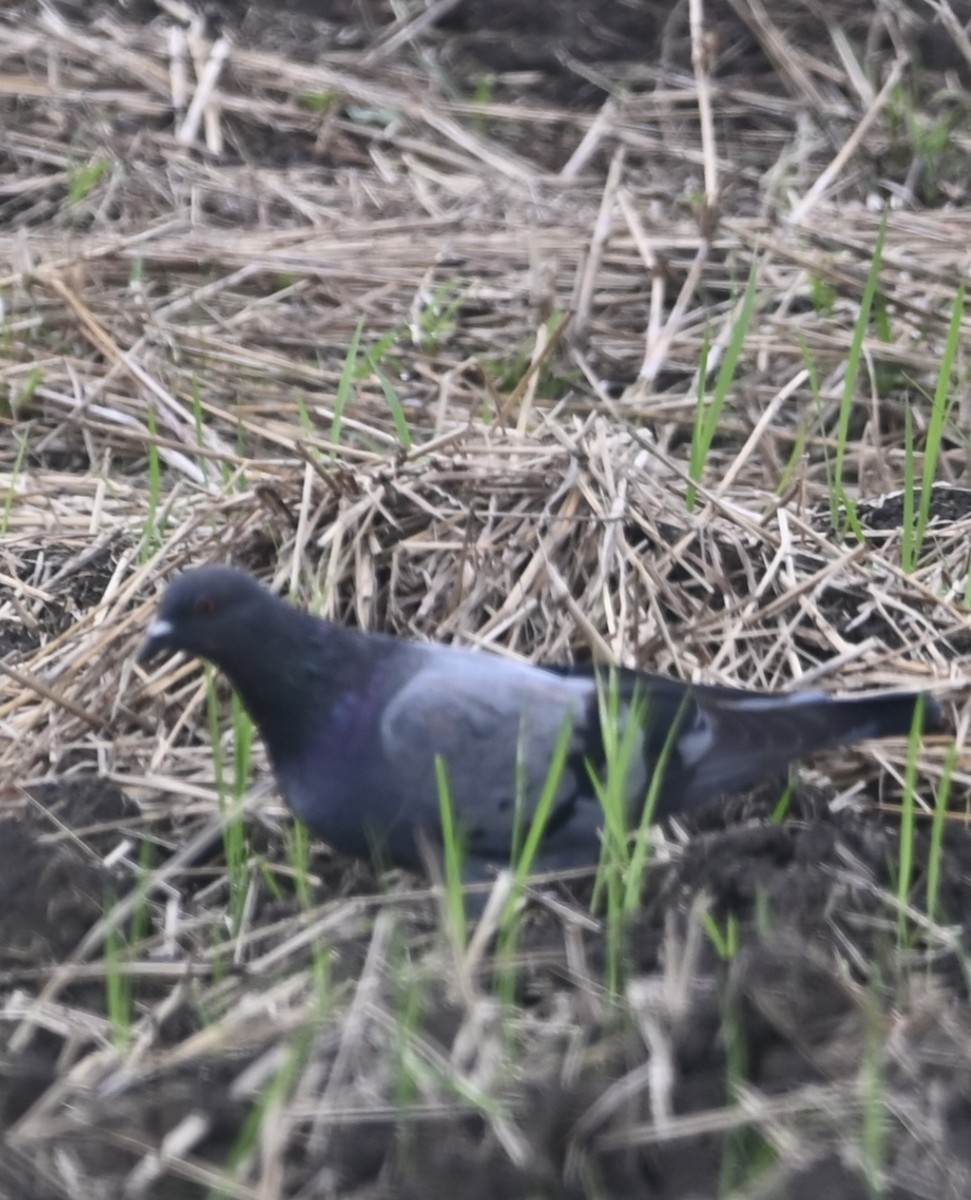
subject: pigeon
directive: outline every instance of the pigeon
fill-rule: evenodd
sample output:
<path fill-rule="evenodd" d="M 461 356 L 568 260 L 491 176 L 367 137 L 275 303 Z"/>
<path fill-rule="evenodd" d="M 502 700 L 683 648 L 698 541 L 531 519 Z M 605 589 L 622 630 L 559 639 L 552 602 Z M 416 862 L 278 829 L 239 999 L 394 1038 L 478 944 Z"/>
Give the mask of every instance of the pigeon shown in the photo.
<path fill-rule="evenodd" d="M 605 817 L 600 793 L 607 757 L 601 714 L 613 713 L 631 752 L 622 782 L 628 825 L 637 828 L 650 799 L 652 820 L 683 814 L 784 773 L 790 764 L 813 752 L 875 738 L 907 736 L 922 702 L 924 732 L 945 728 L 940 705 L 931 695 L 908 692 L 837 699 L 817 691 L 774 694 L 684 682 L 627 668 L 593 669 L 534 665 L 483 651 L 419 642 L 342 626 L 293 607 L 246 573 L 224 565 L 189 570 L 169 583 L 139 654 L 140 662 L 175 650 L 210 661 L 226 675 L 261 733 L 279 789 L 294 813 L 333 848 L 347 855 L 420 871 L 427 867 L 427 847 L 442 848 L 441 770 L 463 848 L 466 880 L 484 879 L 510 863 L 547 786 L 556 785 L 532 868 L 545 871 L 598 864 Z M 558 781 L 550 772 L 558 752 L 563 765 Z"/>

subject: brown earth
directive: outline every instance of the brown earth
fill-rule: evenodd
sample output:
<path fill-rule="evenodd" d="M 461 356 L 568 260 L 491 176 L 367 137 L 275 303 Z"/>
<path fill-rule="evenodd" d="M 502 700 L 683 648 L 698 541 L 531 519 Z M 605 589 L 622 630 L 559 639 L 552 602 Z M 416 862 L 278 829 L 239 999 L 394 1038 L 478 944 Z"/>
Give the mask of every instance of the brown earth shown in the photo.
<path fill-rule="evenodd" d="M 971 1169 L 971 1023 L 967 1003 L 971 919 L 971 833 L 959 825 L 947 829 L 938 890 L 938 925 L 925 927 L 929 830 L 918 832 L 905 957 L 901 958 L 894 895 L 900 836 L 898 821 L 859 813 L 831 814 L 823 800 L 802 790 L 782 826 L 771 821 L 772 795 L 702 814 L 682 852 L 650 870 L 642 911 L 625 934 L 624 971 L 633 979 L 668 980 L 654 1052 L 670 1056 L 670 1134 L 655 1124 L 644 1094 L 620 1095 L 595 1116 L 611 1089 L 645 1064 L 643 1035 L 608 1018 L 592 1025 L 570 1078 L 556 1062 L 536 1072 L 510 1112 L 527 1137 L 529 1161 L 517 1166 L 480 1115 L 345 1117 L 334 1139 L 315 1149 L 309 1112 L 287 1168 L 286 1195 L 317 1195 L 317 1185 L 347 1196 L 543 1196 L 711 1196 L 758 1179 L 758 1196 L 872 1196 L 868 1166 L 847 1155 L 847 1124 L 863 1130 L 868 1113 L 857 1088 L 874 1044 L 887 1045 L 879 1086 L 886 1196 L 958 1195 Z M 6 993 L 40 990 L 100 916 L 120 881 L 93 858 L 109 824 L 132 818 L 132 806 L 120 795 L 91 783 L 32 789 L 37 808 L 7 816 L 0 850 L 1 978 Z M 249 1055 L 242 1047 L 123 1084 L 120 1095 L 90 1095 L 57 1140 L 91 1180 L 128 1179 L 141 1151 L 194 1110 L 205 1112 L 205 1132 L 194 1147 L 193 1162 L 225 1162 L 253 1108 L 231 1090 Z M 581 945 L 590 976 L 578 977 L 568 953 L 569 927 L 538 908 L 527 924 L 515 986 L 518 1005 L 535 1017 L 554 1019 L 557 998 L 604 976 L 604 941 L 596 931 L 584 931 Z M 3 1054 L 0 1111 L 8 1129 L 39 1103 L 83 1045 L 47 1029 L 20 1052 Z M 0 1195 L 46 1198 L 65 1194 L 15 1142 L 0 1154 Z M 430 998 L 420 1020 L 422 1037 L 447 1054 L 463 1024 L 460 1009 L 442 996 Z M 800 1154 L 782 1166 L 771 1146 L 773 1100 L 802 1112 Z M 168 1011 L 157 1033 L 158 1054 L 205 1028 L 188 998 Z M 81 977 L 60 994 L 60 1002 L 100 1022 L 106 1014 L 104 979 Z M 757 1117 L 723 1130 L 710 1122 L 739 1091 L 755 1098 Z M 341 973 L 353 978 L 367 954 L 370 930 L 341 940 Z M 321 859 L 320 903 L 347 892 L 346 865 Z M 697 929 L 699 906 L 737 941 L 729 961 Z M 274 925 L 295 906 L 262 889 L 254 924 Z M 155 1007 L 169 986 L 149 976 L 134 982 L 133 1000 L 139 1010 Z M 158 1180 L 150 1195 L 181 1197 L 210 1194 L 206 1187 L 179 1178 Z M 409 919 L 409 939 L 427 939 L 434 913 L 424 906 Z M 589 889 L 563 884 L 560 901 L 584 907 Z M 79 834 L 87 854 L 56 833 L 62 826 Z M 350 867 L 363 895 L 372 886 L 357 866 Z M 279 860 L 282 848 L 266 845 L 268 861 Z"/>
<path fill-rule="evenodd" d="M 862 1197 L 965 1197 L 971 1189 L 971 833 L 965 824 L 966 784 L 959 780 L 938 853 L 929 812 L 920 812 L 902 911 L 900 785 L 861 754 L 830 768 L 861 783 L 852 805 L 835 805 L 833 784 L 802 783 L 780 822 L 775 788 L 667 827 L 619 951 L 624 1003 L 605 995 L 611 949 L 589 879 L 537 886 L 512 967 L 488 955 L 476 966 L 473 1003 L 454 979 L 435 904 L 412 880 L 385 881 L 314 846 L 309 903 L 293 878 L 286 817 L 249 815 L 245 937 L 229 934 L 225 845 L 216 836 L 177 861 L 206 820 L 155 782 L 144 807 L 117 787 L 89 743 L 52 747 L 56 777 L 10 782 L 0 797 L 0 1198 L 188 1197 L 516 1198 Z M 616 64 L 660 63 L 673 72 L 690 70 L 687 4 L 466 1 L 446 12 L 431 34 L 442 65 L 469 87 L 496 72 L 495 103 L 597 111 Z M 309 61 L 323 53 L 367 54 L 394 19 L 388 6 L 363 0 L 242 5 L 220 0 L 205 7 L 210 33 L 229 27 L 237 44 Z M 968 654 L 967 626 L 896 624 L 896 610 L 872 607 L 869 577 L 835 583 L 818 601 L 819 624 L 793 636 L 793 653 L 818 661 L 821 625 L 853 647 L 872 637 L 888 655 L 918 643 L 942 670 Z M 232 165 L 352 169 L 371 144 L 347 128 L 326 144 L 315 132 L 269 129 L 235 112 L 228 121 Z M 69 633 L 103 598 L 121 558 L 121 545 L 111 542 L 54 588 L 40 622 L 8 621 L 0 629 L 5 662 Z M 727 70 L 765 80 L 774 65 L 732 4 L 708 6 L 707 23 Z M 828 42 L 833 21 L 852 38 L 873 17 L 862 5 L 772 5 L 808 55 Z M 278 533 L 266 511 L 291 517 L 300 479 L 286 479 L 233 550 L 255 568 L 272 562 Z M 114 966 L 99 924 L 117 899 L 132 896 L 132 862 L 158 870 L 179 864 L 144 906 L 132 903 Z M 661 599 L 673 626 L 690 627 L 709 599 L 690 548 L 665 577 L 679 600 Z M 70 227 L 58 200 L 13 188 L 0 194 L 5 222 L 27 228 Z M 928 71 L 962 80 L 969 69 L 950 38 L 928 19 L 912 42 Z M 56 540 L 3 569 L 22 586 L 48 579 L 78 551 Z M 147 0 L 98 6 L 58 0 L 68 21 L 152 21 L 159 9 Z M 68 471 L 88 462 L 81 438 L 31 449 L 30 467 Z M 119 1049 L 108 985 L 120 972 L 142 1044 Z M 867 537 L 898 536 L 904 505 L 895 498 L 860 508 Z M 745 590 L 747 561 L 714 537 L 703 546 L 735 595 Z M 971 492 L 936 492 L 931 514 L 939 531 L 969 520 Z M 558 167 L 566 141 L 510 132 L 506 148 Z M 154 712 L 136 699 L 110 716 L 127 738 L 155 736 Z M 296 982 L 313 996 L 313 955 L 325 942 L 333 1010 L 287 992 Z M 656 541 L 632 526 L 630 541 L 652 562 L 684 532 L 661 528 Z M 500 1098 L 493 1109 L 449 1088 L 458 1075 Z M 212 217 L 228 225 L 247 203 L 228 187 Z M 740 171 L 735 198 L 740 214 L 754 209 L 760 190 Z M 483 998 L 502 993 L 507 975 L 512 1032 Z M 629 378 L 633 358 L 602 353 L 614 382 Z M 891 154 L 862 168 L 861 193 L 890 169 Z M 273 1101 L 266 1098 L 294 1060 L 304 1073 Z M 376 912 L 394 914 L 394 930 L 380 955 Z M 695 367 L 688 351 L 658 386 L 685 379 Z M 409 600 L 411 617 L 431 602 L 422 577 Z M 185 737 L 210 756 L 205 717 Z M 965 176 L 942 180 L 949 203 L 963 199 Z M 143 127 L 122 122 L 111 133 L 136 145 Z M 131 641 L 110 651 L 106 669 L 119 670 Z M 302 943 L 311 908 L 325 930 Z M 404 1072 L 405 1050 L 413 1050 L 426 1074 Z M 386 566 L 374 589 L 389 596 L 393 571 Z M 395 1024 L 415 1000 L 406 1035 Z M 469 305 L 470 327 L 490 311 Z M 288 1153 L 274 1157 L 273 1138 L 285 1138 Z M 401 612 L 382 600 L 389 628 Z"/>

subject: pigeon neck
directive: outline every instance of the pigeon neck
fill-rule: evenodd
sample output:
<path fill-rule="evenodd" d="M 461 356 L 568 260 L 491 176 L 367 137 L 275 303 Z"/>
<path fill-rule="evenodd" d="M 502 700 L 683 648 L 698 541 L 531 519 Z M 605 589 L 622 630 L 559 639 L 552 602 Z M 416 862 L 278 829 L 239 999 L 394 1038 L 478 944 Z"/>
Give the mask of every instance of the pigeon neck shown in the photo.
<path fill-rule="evenodd" d="M 283 606 L 267 618 L 266 623 L 245 651 L 220 664 L 272 750 L 279 752 L 301 745 L 318 721 L 339 703 L 349 688 L 362 681 L 361 634 Z"/>

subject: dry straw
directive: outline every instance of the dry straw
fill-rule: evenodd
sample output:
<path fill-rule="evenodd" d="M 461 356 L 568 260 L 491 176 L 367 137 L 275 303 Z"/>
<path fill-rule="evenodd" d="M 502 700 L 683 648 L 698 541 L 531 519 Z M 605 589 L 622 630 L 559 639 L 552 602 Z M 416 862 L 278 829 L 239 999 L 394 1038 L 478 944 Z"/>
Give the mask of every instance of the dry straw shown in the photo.
<path fill-rule="evenodd" d="M 4 994 L 11 1052 L 24 1051 L 45 1028 L 68 1038 L 55 1078 L 17 1122 L 13 1138 L 58 1194 L 81 1194 L 98 1173 L 82 1147 L 95 1138 L 127 1163 L 118 1194 L 147 1197 L 163 1174 L 238 1198 L 335 1193 L 286 1190 L 306 1145 L 322 1160 L 340 1128 L 393 1118 L 401 1006 L 393 913 L 409 914 L 418 895 L 402 880 L 389 901 L 357 895 L 353 876 L 322 906 L 227 932 L 224 880 L 204 866 L 222 830 L 200 671 L 184 662 L 144 676 L 131 660 L 163 580 L 182 566 L 213 560 L 239 561 L 324 615 L 350 623 L 548 660 L 609 659 L 695 679 L 780 689 L 802 681 L 834 688 L 950 687 L 961 680 L 971 508 L 965 447 L 945 449 L 923 566 L 904 574 L 894 497 L 904 475 L 899 411 L 881 400 L 880 371 L 892 368 L 932 393 L 971 227 L 966 209 L 901 207 L 889 216 L 880 286 L 892 336 L 865 339 L 859 425 L 846 454 L 866 536 L 842 541 L 830 529 L 829 478 L 842 378 L 881 217 L 866 204 L 861 152 L 876 159 L 904 56 L 892 57 L 874 89 L 835 36 L 825 63 L 799 46 L 801 9 L 731 0 L 750 71 L 732 71 L 703 0 L 691 0 L 686 73 L 641 63 L 596 113 L 533 97 L 455 98 L 400 54 L 453 6 L 442 2 L 389 28 L 364 59 L 324 39 L 311 55 L 254 47 L 230 23 L 219 40 L 178 3 L 143 25 L 112 5 L 88 21 L 78 5 L 17 4 L 0 17 L 0 94 L 9 101 L 0 218 L 4 435 L 0 449 L 0 766 L 12 812 L 33 813 L 38 782 L 91 777 L 121 788 L 137 806 L 102 856 L 133 878 L 137 838 L 157 839 L 172 856 L 150 879 L 155 931 L 141 958 L 118 969 L 152 983 L 126 1051 L 64 989 L 105 978 L 113 927 L 143 900 L 135 889 L 60 965 L 31 970 Z M 535 1079 L 513 1073 L 487 990 L 484 939 L 475 942 L 458 993 L 429 1000 L 459 1006 L 449 1035 L 416 1029 L 407 1049 L 415 1124 L 478 1108 L 503 1156 L 519 1168 L 547 1170 L 514 1108 L 522 1084 L 586 1078 L 588 1022 L 607 1003 L 586 956 L 591 917 L 553 900 L 561 985 L 515 1018 Z M 577 1120 L 573 1167 L 590 1151 L 757 1123 L 781 1146 L 804 1112 L 859 1113 L 859 1079 L 666 1122 L 665 1055 L 695 992 L 673 962 L 665 986 L 679 1003 L 641 1016 L 654 1067 L 643 1077 L 614 1060 L 611 1104 Z M 317 1027 L 290 1095 L 268 1105 L 245 1183 L 197 1155 L 217 1119 L 188 1098 L 159 1141 L 124 1119 L 130 1099 L 215 1069 L 222 1103 L 243 1109 L 280 1077 L 295 1036 Z M 686 454 L 701 393 L 709 395 L 755 261 L 757 309 L 692 513 Z M 828 764 L 848 796 L 879 767 L 893 799 L 907 750 L 891 745 Z M 442 976 L 448 956 L 420 923 L 408 933 L 422 987 Z M 321 1014 L 310 949 L 326 944 L 336 959 L 333 1007 Z M 208 1020 L 180 1039 L 157 1034 L 189 998 Z M 274 836 L 286 821 L 266 783 L 250 802 Z M 105 833 L 43 820 L 51 848 Z M 350 402 L 340 399 L 348 349 L 356 337 L 375 362 L 358 357 Z M 940 780 L 947 744 L 927 745 L 922 778 Z M 955 768 L 954 795 L 970 784 L 965 755 Z M 164 485 L 153 495 L 152 446 Z"/>

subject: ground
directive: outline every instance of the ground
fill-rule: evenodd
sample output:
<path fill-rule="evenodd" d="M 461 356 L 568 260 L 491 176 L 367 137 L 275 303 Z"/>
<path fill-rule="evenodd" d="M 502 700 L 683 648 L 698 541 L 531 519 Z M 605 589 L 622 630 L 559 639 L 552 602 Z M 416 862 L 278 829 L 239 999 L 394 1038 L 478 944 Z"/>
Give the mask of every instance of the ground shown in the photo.
<path fill-rule="evenodd" d="M 180 6 L 59 0 L 1 12 L 0 303 L 2 540 L 0 546 L 0 1197 L 615 1197 L 966 1197 L 971 1186 L 971 841 L 963 663 L 968 651 L 968 472 L 958 269 L 967 236 L 966 42 L 954 24 L 892 4 L 461 3 L 393 6 L 362 0 Z M 809 765 L 784 804 L 785 780 L 660 826 L 633 910 L 612 912 L 591 875 L 534 881 L 517 930 L 457 930 L 424 880 L 375 872 L 300 839 L 223 685 L 189 662 L 137 669 L 132 658 L 164 579 L 190 561 L 235 560 L 326 615 L 365 626 L 556 661 L 607 658 L 691 678 L 761 687 L 931 688 L 943 699 L 956 735 L 854 749 Z M 193 134 L 189 102 L 218 36 L 231 40 L 216 99 Z M 717 418 L 699 467 L 694 456 L 705 411 Z"/>

